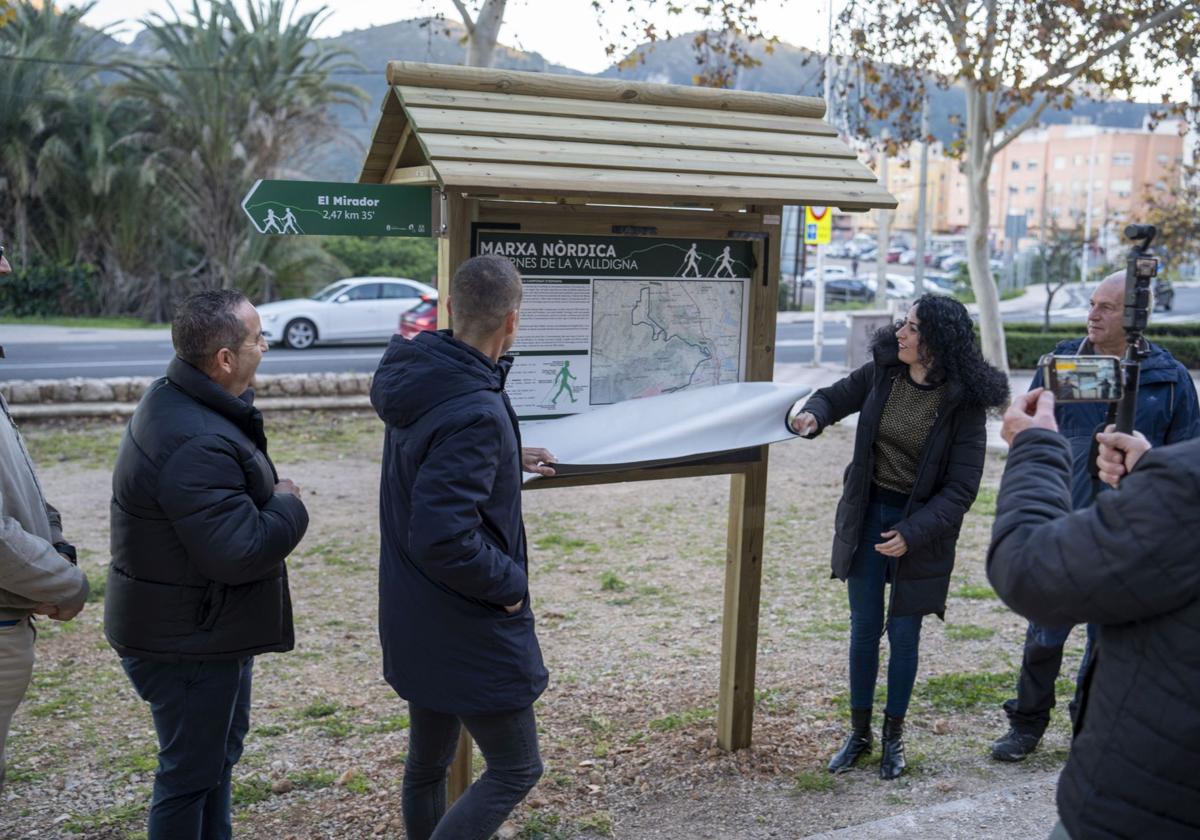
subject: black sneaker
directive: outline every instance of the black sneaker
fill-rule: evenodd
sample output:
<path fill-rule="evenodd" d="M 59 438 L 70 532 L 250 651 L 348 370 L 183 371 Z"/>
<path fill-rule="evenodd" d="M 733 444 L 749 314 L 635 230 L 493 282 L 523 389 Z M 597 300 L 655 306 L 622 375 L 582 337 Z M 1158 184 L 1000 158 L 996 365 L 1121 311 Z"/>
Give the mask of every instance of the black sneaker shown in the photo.
<path fill-rule="evenodd" d="M 995 742 L 992 747 L 992 756 L 995 760 L 1007 762 L 1018 762 L 1023 760 L 1031 754 L 1038 746 L 1041 736 L 1019 731 L 1011 727 L 1006 734 Z"/>

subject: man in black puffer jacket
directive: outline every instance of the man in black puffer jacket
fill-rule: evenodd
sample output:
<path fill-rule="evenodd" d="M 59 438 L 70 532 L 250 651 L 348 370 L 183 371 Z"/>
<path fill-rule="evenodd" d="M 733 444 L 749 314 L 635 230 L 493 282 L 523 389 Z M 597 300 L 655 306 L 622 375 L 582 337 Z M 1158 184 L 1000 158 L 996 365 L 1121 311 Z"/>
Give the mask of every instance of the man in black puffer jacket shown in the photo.
<path fill-rule="evenodd" d="M 177 356 L 142 398 L 121 442 L 114 471 L 111 510 L 111 560 L 105 600 L 105 632 L 138 694 L 150 704 L 160 748 L 149 821 L 149 840 L 230 837 L 231 769 L 240 757 L 249 722 L 253 658 L 258 653 L 292 650 L 294 638 L 285 560 L 304 535 L 309 520 L 297 487 L 287 479 L 280 480 L 268 455 L 261 413 L 252 406 L 251 383 L 265 348 L 257 311 L 239 291 L 200 292 L 186 300 L 175 313 L 171 334 Z"/>
<path fill-rule="evenodd" d="M 1102 435 L 1102 475 L 1112 476 L 1113 446 L 1133 451 L 1123 462 L 1132 472 L 1115 492 L 1101 493 L 1092 507 L 1071 513 L 1071 449 L 1056 427 L 1053 396 L 1039 389 L 1020 397 L 1005 416 L 1004 436 L 1012 446 L 1001 485 L 987 574 L 1001 598 L 1022 616 L 1049 625 L 1096 623 L 1098 638 L 1084 703 L 1077 716 L 1075 739 L 1057 791 L 1061 822 L 1052 837 L 1089 838 L 1199 838 L 1200 834 L 1200 533 L 1195 526 L 1200 505 L 1200 439 L 1163 447 L 1140 458 L 1127 435 Z"/>

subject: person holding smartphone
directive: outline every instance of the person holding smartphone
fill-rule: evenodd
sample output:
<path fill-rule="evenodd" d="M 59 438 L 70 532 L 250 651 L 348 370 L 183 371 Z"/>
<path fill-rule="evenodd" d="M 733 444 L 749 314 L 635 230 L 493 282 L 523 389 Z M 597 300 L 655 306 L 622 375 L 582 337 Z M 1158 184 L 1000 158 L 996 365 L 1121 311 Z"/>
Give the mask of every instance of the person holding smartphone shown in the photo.
<path fill-rule="evenodd" d="M 879 776 L 896 779 L 905 769 L 903 726 L 917 671 L 921 625 L 924 614 L 943 616 L 962 518 L 975 499 L 983 471 L 986 444 L 985 413 L 1008 403 L 1008 379 L 983 359 L 974 339 L 972 322 L 964 305 L 950 298 L 928 294 L 918 299 L 895 329 L 880 330 L 872 341 L 873 360 L 791 409 L 788 423 L 794 432 L 810 439 L 841 418 L 860 411 L 852 461 L 846 471 L 843 493 L 836 512 L 832 575 L 848 583 L 851 623 L 849 665 L 852 729 L 841 748 L 827 766 L 832 773 L 850 770 L 872 747 L 871 721 L 881 637 L 886 628 L 890 645 Z M 885 610 L 885 585 L 890 583 L 890 593 Z"/>
<path fill-rule="evenodd" d="M 1027 630 L 1015 696 L 1003 704 L 1010 729 L 993 743 L 991 755 L 997 761 L 1016 762 L 1024 759 L 1036 749 L 1050 721 L 1050 714 L 1055 704 L 1055 686 L 1061 668 L 1064 647 L 1074 625 L 1049 626 L 1030 621 Z M 1167 350 L 1143 339 L 1146 356 L 1141 363 L 1135 426 L 1156 447 L 1200 436 L 1200 405 L 1190 373 Z M 1081 356 L 1098 355 L 1123 357 L 1127 346 L 1123 323 L 1126 276 L 1123 270 L 1107 277 L 1093 291 L 1089 305 L 1086 337 L 1059 343 L 1053 350 L 1054 355 Z M 1104 427 L 1109 406 L 1106 402 L 1058 402 L 1054 412 L 1059 431 L 1067 439 L 1072 453 L 1071 504 L 1076 510 L 1089 507 L 1105 486 L 1093 476 L 1088 462 L 1095 434 Z M 1086 683 L 1093 632 L 1088 632 L 1088 644 L 1077 676 L 1077 687 Z M 1030 390 L 1048 385 L 1042 367 L 1037 368 Z M 1070 708 L 1073 717 L 1083 697 L 1079 687 Z"/>

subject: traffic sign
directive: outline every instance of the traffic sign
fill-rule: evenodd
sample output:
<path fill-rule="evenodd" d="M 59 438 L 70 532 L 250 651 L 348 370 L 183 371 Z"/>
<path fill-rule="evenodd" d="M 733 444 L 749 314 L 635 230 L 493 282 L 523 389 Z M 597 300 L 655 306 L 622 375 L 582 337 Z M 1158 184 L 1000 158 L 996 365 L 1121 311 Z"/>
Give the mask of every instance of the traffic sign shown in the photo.
<path fill-rule="evenodd" d="M 355 184 L 350 183 L 269 180 L 259 179 L 243 200 L 242 208 L 259 233 L 283 235 L 370 235 L 428 237 L 432 235 L 433 190 L 429 187 Z"/>
<path fill-rule="evenodd" d="M 831 242 L 832 219 L 831 208 L 820 206 L 807 206 L 805 210 L 805 244 L 827 244 Z"/>

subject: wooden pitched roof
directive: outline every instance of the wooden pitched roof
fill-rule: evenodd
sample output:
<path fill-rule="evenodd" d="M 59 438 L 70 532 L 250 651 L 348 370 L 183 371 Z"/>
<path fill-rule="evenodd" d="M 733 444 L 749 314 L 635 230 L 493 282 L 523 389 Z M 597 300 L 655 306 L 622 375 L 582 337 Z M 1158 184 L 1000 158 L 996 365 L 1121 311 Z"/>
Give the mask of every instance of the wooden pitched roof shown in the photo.
<path fill-rule="evenodd" d="M 430 184 L 480 197 L 713 206 L 760 204 L 818 204 L 856 210 L 896 207 L 896 201 L 824 120 L 825 102 L 814 98 L 406 62 L 388 63 L 389 90 L 360 178 L 363 183 Z"/>

